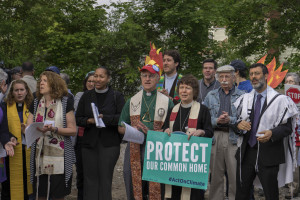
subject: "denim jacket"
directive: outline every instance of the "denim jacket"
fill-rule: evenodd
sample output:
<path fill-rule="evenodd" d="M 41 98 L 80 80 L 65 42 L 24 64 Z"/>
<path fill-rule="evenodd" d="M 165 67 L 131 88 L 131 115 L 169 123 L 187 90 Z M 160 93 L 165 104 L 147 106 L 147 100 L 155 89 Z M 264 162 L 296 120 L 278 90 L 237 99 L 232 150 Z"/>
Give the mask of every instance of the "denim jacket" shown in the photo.
<path fill-rule="evenodd" d="M 212 128 L 216 128 L 219 126 L 217 125 L 218 113 L 220 108 L 220 104 L 219 91 L 221 88 L 220 86 L 220 88 L 210 91 L 207 95 L 204 100 L 204 105 L 208 107 L 210 111 L 211 117 Z M 232 144 L 237 144 L 237 140 L 239 136 L 235 134 L 232 128 L 231 127 L 235 124 L 237 119 L 236 114 L 237 116 L 237 111 L 234 105 L 233 104 L 239 97 L 245 93 L 241 90 L 239 90 L 236 86 L 234 92 L 231 96 L 231 113 L 229 125 L 229 140 L 230 140 Z M 214 140 L 213 138 L 213 142 L 214 144 Z"/>

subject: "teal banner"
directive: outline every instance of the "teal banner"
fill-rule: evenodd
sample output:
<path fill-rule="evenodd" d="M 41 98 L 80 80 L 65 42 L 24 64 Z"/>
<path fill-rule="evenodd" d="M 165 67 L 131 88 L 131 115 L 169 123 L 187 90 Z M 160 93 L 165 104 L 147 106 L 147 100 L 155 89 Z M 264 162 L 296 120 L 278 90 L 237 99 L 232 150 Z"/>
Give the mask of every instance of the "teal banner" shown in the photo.
<path fill-rule="evenodd" d="M 152 131 L 148 131 L 144 157 L 143 174 L 142 179 L 148 181 L 157 182 L 166 184 L 199 189 L 207 189 L 207 184 L 208 180 L 210 159 L 212 142 L 212 138 L 196 137 L 191 137 L 189 141 L 187 135 L 173 134 L 169 136 L 165 133 Z"/>

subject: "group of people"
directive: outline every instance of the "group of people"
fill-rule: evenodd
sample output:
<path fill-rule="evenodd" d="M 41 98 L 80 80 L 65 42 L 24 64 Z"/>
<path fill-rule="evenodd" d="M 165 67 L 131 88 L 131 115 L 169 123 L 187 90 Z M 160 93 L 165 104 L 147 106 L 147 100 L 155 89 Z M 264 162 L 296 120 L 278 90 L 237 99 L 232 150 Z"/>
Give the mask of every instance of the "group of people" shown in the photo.
<path fill-rule="evenodd" d="M 228 199 L 253 199 L 253 189 L 254 179 L 258 177 L 266 198 L 272 200 L 279 199 L 278 187 L 293 181 L 293 169 L 297 151 L 294 144 L 299 146 L 298 109 L 289 97 L 280 94 L 267 85 L 268 69 L 264 64 L 257 63 L 247 67 L 242 60 L 234 60 L 230 64 L 219 67 L 214 59 L 205 59 L 202 65 L 203 79 L 198 80 L 191 74 L 183 76 L 178 73 L 181 64 L 180 55 L 177 50 L 167 50 L 163 55 L 156 50 L 140 70 L 141 90 L 125 102 L 123 94 L 110 87 L 111 73 L 106 67 L 100 67 L 86 74 L 83 84 L 83 91 L 73 96 L 67 86 L 70 79 L 55 66 L 47 67 L 35 82 L 33 64 L 25 61 L 20 70 L 20 76 L 6 86 L 7 74 L 0 70 L 1 93 L 3 100 L 0 109 L 0 141 L 8 156 L 1 159 L 3 165 L 0 169 L 5 175 L 0 178 L 2 185 L 1 199 L 62 199 L 71 192 L 72 168 L 76 163 L 78 199 L 92 200 L 112 199 L 112 182 L 114 169 L 120 154 L 120 145 L 125 132 L 124 122 L 144 133 L 146 137 L 149 129 L 171 136 L 174 131 L 185 132 L 188 141 L 191 137 L 204 137 L 213 138 L 210 165 L 210 186 L 208 197 L 212 200 L 224 199 L 224 177 L 226 177 L 227 193 Z M 127 199 L 196 199 L 203 199 L 206 191 L 151 182 L 142 180 L 142 173 L 146 139 L 143 144 L 127 142 L 124 159 L 123 172 Z M 27 150 L 25 136 L 25 128 L 36 122 L 43 122 L 43 127 L 37 129 L 43 134 Z M 99 117 L 103 120 L 105 127 L 97 128 L 91 104 L 95 104 L 99 111 Z M 299 84 L 299 76 L 293 72 L 286 76 L 286 84 Z M 292 195 L 297 194 L 298 182 L 290 185 L 294 189 Z M 294 177 L 294 183 L 300 178 L 298 172 Z M 249 71 L 250 80 L 246 80 Z"/>

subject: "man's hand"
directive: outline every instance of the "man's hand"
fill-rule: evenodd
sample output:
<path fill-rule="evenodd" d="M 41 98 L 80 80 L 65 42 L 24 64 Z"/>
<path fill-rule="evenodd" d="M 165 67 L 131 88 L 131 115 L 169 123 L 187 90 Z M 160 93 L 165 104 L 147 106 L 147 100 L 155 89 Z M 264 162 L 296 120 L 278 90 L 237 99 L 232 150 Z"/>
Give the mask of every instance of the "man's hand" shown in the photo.
<path fill-rule="evenodd" d="M 222 113 L 217 120 L 217 124 L 228 124 L 230 121 L 230 116 L 229 118 L 228 112 L 222 111 Z"/>
<path fill-rule="evenodd" d="M 188 136 L 188 140 L 189 140 L 191 136 L 196 136 L 201 137 L 199 136 L 204 136 L 205 134 L 204 130 L 200 129 L 197 129 L 197 130 L 189 132 L 188 134 L 187 132 Z"/>
<path fill-rule="evenodd" d="M 168 96 L 168 91 L 166 89 L 162 89 L 158 91 L 165 95 Z"/>
<path fill-rule="evenodd" d="M 12 157 L 13 155 L 14 157 L 14 146 L 16 146 L 13 142 L 9 141 L 11 142 L 7 142 L 4 147 L 5 147 L 5 148 L 7 155 Z"/>
<path fill-rule="evenodd" d="M 168 136 L 171 136 L 171 131 L 168 127 L 164 132 L 168 134 Z"/>
<path fill-rule="evenodd" d="M 270 130 L 264 130 L 266 131 L 262 131 L 257 134 L 265 134 L 263 136 L 257 137 L 257 140 L 262 143 L 268 142 L 270 139 L 272 135 L 272 131 Z"/>
<path fill-rule="evenodd" d="M 140 120 L 137 125 L 137 129 L 142 131 L 143 133 L 147 134 L 147 133 L 149 129 L 148 129 Z"/>
<path fill-rule="evenodd" d="M 240 130 L 246 131 L 250 131 L 251 129 L 251 122 L 248 122 L 243 120 L 238 124 L 237 128 Z"/>

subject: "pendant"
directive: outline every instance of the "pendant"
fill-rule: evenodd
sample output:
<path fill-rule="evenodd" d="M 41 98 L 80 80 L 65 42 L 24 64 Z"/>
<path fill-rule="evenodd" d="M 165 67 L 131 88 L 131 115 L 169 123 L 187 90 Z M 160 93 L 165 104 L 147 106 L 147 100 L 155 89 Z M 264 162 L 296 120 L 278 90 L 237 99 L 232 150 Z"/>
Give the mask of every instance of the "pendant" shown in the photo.
<path fill-rule="evenodd" d="M 144 122 L 151 122 L 151 118 L 149 112 L 147 112 L 143 115 L 142 120 Z M 148 118 L 148 119 L 147 120 L 147 118 Z"/>

